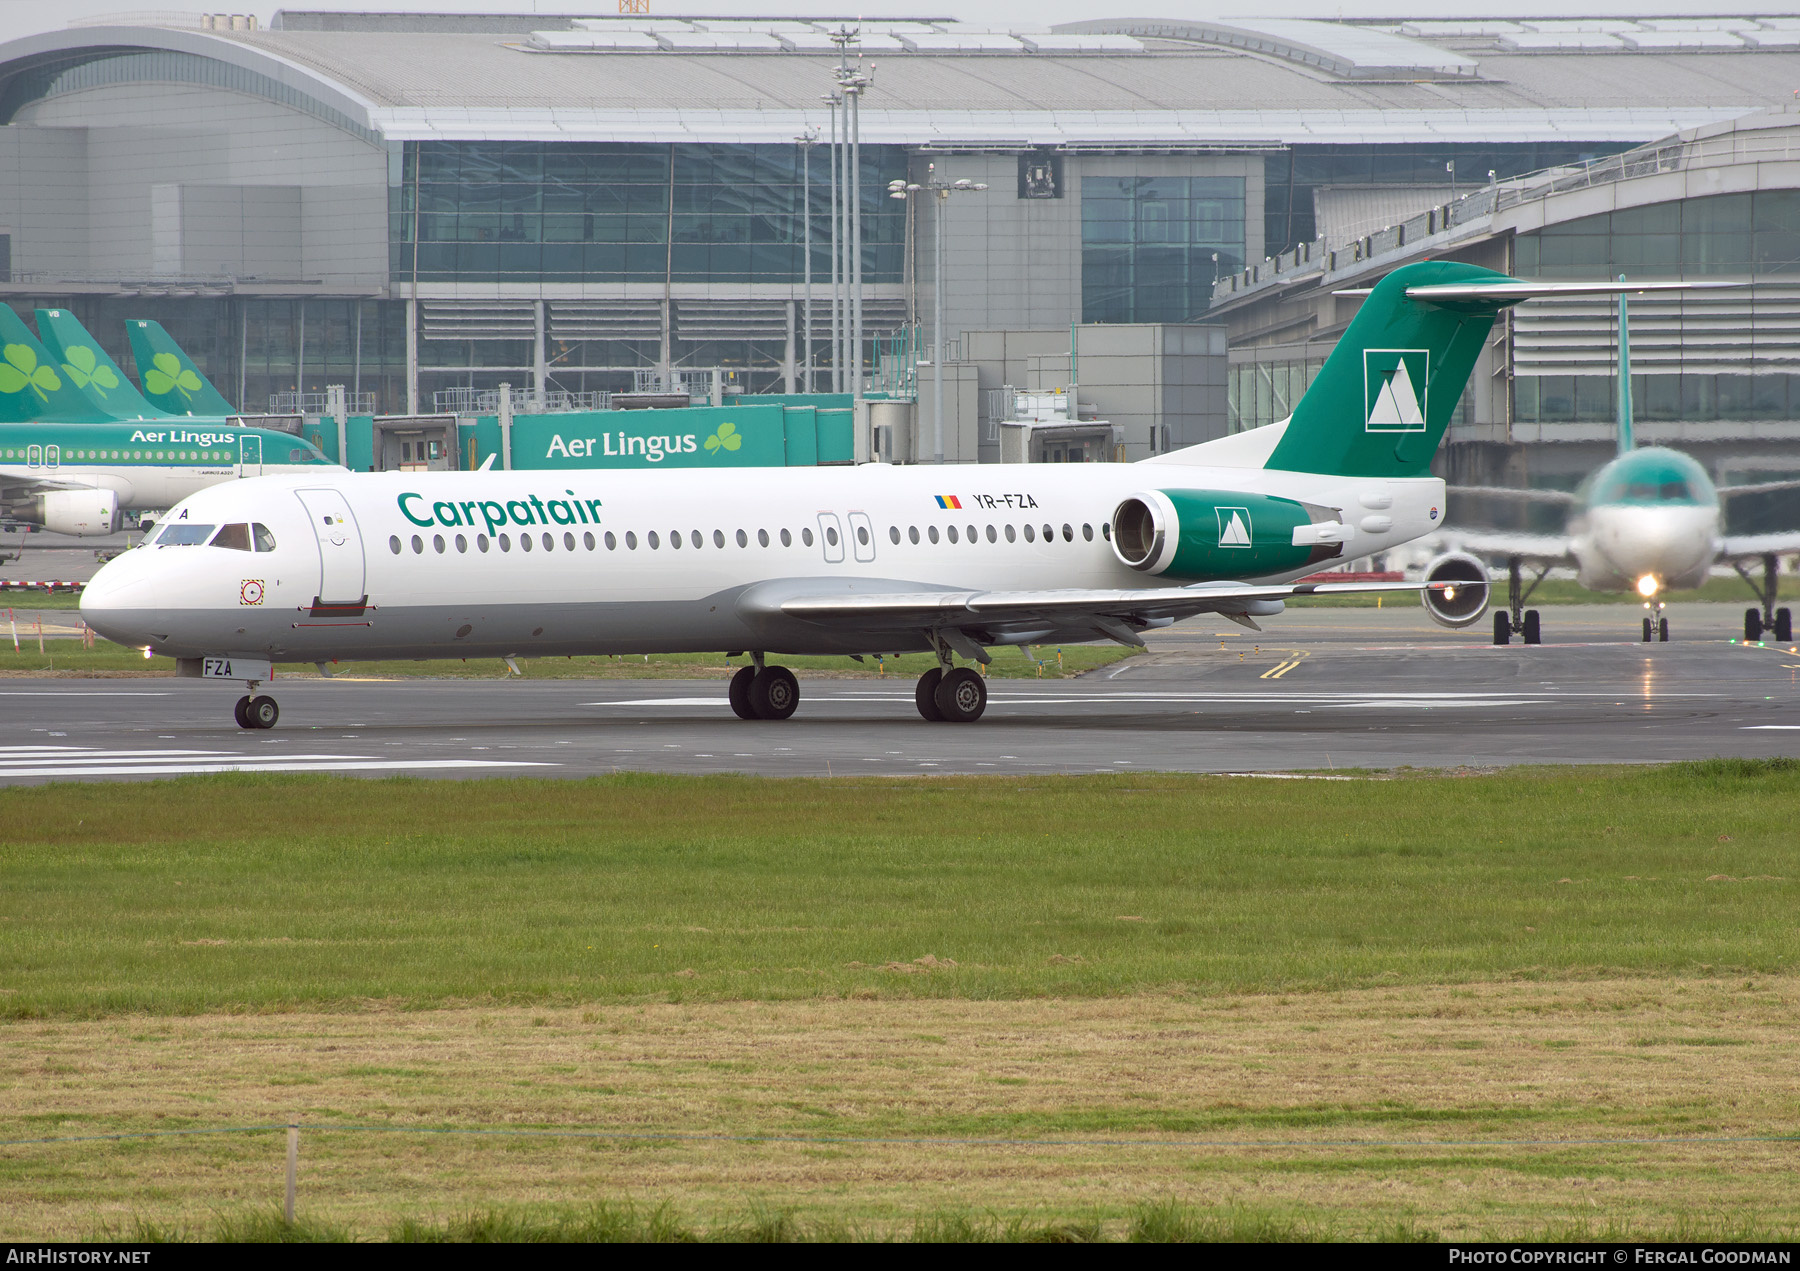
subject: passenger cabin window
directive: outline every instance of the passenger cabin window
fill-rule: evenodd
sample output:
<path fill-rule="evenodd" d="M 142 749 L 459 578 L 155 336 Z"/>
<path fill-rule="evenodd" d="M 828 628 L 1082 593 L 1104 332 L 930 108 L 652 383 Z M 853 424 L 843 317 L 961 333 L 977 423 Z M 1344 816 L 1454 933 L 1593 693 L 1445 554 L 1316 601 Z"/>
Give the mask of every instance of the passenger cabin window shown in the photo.
<path fill-rule="evenodd" d="M 211 545 L 217 547 L 246 552 L 253 551 L 249 524 L 228 524 L 220 528 Z"/>
<path fill-rule="evenodd" d="M 164 527 L 155 539 L 155 545 L 174 547 L 202 545 L 208 542 L 216 527 L 212 525 L 181 523 L 173 523 Z"/>

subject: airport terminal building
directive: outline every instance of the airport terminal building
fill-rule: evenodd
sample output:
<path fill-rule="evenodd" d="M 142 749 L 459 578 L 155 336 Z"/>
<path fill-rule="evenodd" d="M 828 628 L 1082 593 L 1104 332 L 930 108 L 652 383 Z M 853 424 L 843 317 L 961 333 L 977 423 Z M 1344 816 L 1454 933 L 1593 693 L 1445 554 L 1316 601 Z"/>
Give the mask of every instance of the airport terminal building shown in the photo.
<path fill-rule="evenodd" d="M 81 25 L 0 45 L 0 287 L 16 308 L 68 307 L 124 362 L 123 318 L 158 318 L 241 410 L 260 411 L 344 384 L 362 411 L 419 415 L 504 382 L 571 396 L 699 383 L 718 371 L 735 391 L 790 393 L 823 387 L 830 346 L 833 91 L 846 46 L 826 20 L 282 12 L 265 28 L 228 14 L 152 25 Z M 1085 384 L 1077 343 L 1114 348 L 1108 377 L 1147 382 L 1204 353 L 1193 324 L 1231 324 L 1231 392 L 1186 369 L 1152 407 L 1163 426 L 1121 428 L 1118 453 L 1130 459 L 1268 420 L 1302 383 L 1348 312 L 1343 302 L 1297 305 L 1291 285 L 1321 250 L 1355 254 L 1391 226 L 1552 169 L 1577 171 L 1678 134 L 1711 136 L 1788 102 L 1800 80 L 1800 19 L 1421 22 L 1092 20 L 1046 30 L 976 28 L 931 15 L 860 24 L 847 56 L 870 82 L 860 97 L 861 266 L 868 387 L 925 397 L 916 364 L 941 303 L 957 412 L 978 416 L 951 458 L 1000 460 L 1003 383 L 1029 393 Z M 1508 268 L 1789 273 L 1800 166 L 1765 156 L 1743 209 L 1689 183 L 1638 216 L 1563 232 L 1495 219 Z M 1487 369 L 1497 389 L 1471 418 L 1491 441 L 1550 441 L 1597 410 L 1580 359 L 1551 375 L 1537 352 L 1531 394 L 1509 353 Z M 1719 427 L 1740 392 L 1764 421 L 1800 418 L 1785 370 L 1779 409 L 1766 383 L 1716 385 L 1700 426 Z M 1762 375 L 1788 354 L 1778 341 L 1741 366 L 1710 347 L 1695 375 Z M 1751 245 L 1697 265 L 1684 254 L 1691 225 Z M 978 184 L 947 197 L 889 198 L 892 181 Z M 1032 355 L 981 357 L 1011 342 Z"/>

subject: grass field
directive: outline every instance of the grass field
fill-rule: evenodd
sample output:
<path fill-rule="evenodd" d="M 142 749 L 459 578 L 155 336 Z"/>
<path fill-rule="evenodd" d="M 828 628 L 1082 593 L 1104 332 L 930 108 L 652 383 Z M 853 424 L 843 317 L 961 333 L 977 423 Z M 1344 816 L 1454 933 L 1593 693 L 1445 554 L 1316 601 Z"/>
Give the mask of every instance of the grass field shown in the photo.
<path fill-rule="evenodd" d="M 41 655 L 35 638 L 22 634 L 18 651 L 0 631 L 0 677 L 153 677 L 174 675 L 172 658 L 144 658 L 141 651 L 98 640 L 92 650 L 73 639 L 45 639 Z M 646 656 L 515 659 L 524 679 L 727 679 L 750 660 L 746 656 L 728 659 L 722 654 L 654 654 Z M 1131 656 L 1139 650 L 1111 644 L 1030 647 L 1028 654 L 1016 648 L 994 649 L 988 678 L 1068 678 Z M 504 679 L 511 674 L 504 661 L 488 658 L 415 661 L 347 662 L 330 667 L 334 677 Z M 803 678 L 899 678 L 909 682 L 937 663 L 930 654 L 911 654 L 859 663 L 847 657 L 772 657 Z M 317 677 L 318 672 L 311 662 L 276 665 L 277 678 Z"/>
<path fill-rule="evenodd" d="M 632 776 L 583 782 L 358 780 L 244 776 L 0 791 L 0 1140 L 305 1121 L 300 1235 L 733 1234 L 911 1236 L 1783 1234 L 1800 1225 L 1793 1151 L 1800 1073 L 1793 1065 L 1800 878 L 1792 829 L 1800 763 L 1715 762 L 1659 770 L 1549 770 L 1339 781 L 1164 777 L 827 782 Z M 280 1194 L 279 1133 L 0 1147 L 0 1238 L 148 1231 L 243 1235 Z M 614 1139 L 427 1134 L 445 1128 L 582 1130 Z"/>

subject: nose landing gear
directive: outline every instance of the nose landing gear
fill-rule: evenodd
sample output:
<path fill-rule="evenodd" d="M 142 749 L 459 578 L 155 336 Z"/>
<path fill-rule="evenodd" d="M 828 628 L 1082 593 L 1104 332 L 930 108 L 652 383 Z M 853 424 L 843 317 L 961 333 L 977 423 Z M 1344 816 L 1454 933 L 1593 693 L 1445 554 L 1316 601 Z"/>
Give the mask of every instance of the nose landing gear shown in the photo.
<path fill-rule="evenodd" d="M 279 719 L 279 706 L 272 697 L 246 695 L 238 700 L 234 708 L 234 717 L 239 727 L 249 730 L 273 728 Z"/>

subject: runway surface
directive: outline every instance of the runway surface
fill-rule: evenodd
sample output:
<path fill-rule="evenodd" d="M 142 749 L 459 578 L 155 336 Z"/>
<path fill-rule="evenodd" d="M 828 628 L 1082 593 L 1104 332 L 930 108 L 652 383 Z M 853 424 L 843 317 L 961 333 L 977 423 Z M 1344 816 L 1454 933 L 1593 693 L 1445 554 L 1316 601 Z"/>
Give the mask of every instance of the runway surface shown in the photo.
<path fill-rule="evenodd" d="M 815 776 L 1180 771 L 1258 772 L 1542 763 L 1653 762 L 1694 757 L 1800 755 L 1800 653 L 1731 643 L 1743 610 L 1718 604 L 1671 607 L 1674 642 L 1647 646 L 1634 639 L 1639 612 L 1628 606 L 1573 606 L 1543 611 L 1547 645 L 1494 648 L 1484 627 L 1459 634 L 1436 628 L 1410 607 L 1292 611 L 1256 634 L 1204 617 L 1152 636 L 1150 652 L 1076 680 L 991 680 L 988 713 L 975 725 L 926 724 L 914 711 L 911 680 L 803 679 L 800 713 L 786 723 L 745 723 L 729 713 L 723 680 L 278 680 L 282 719 L 275 731 L 243 733 L 229 717 L 238 689 L 184 680 L 0 680 L 0 784 L 119 779 L 240 770 L 460 777 L 490 775 L 581 776 L 622 770 Z"/>

